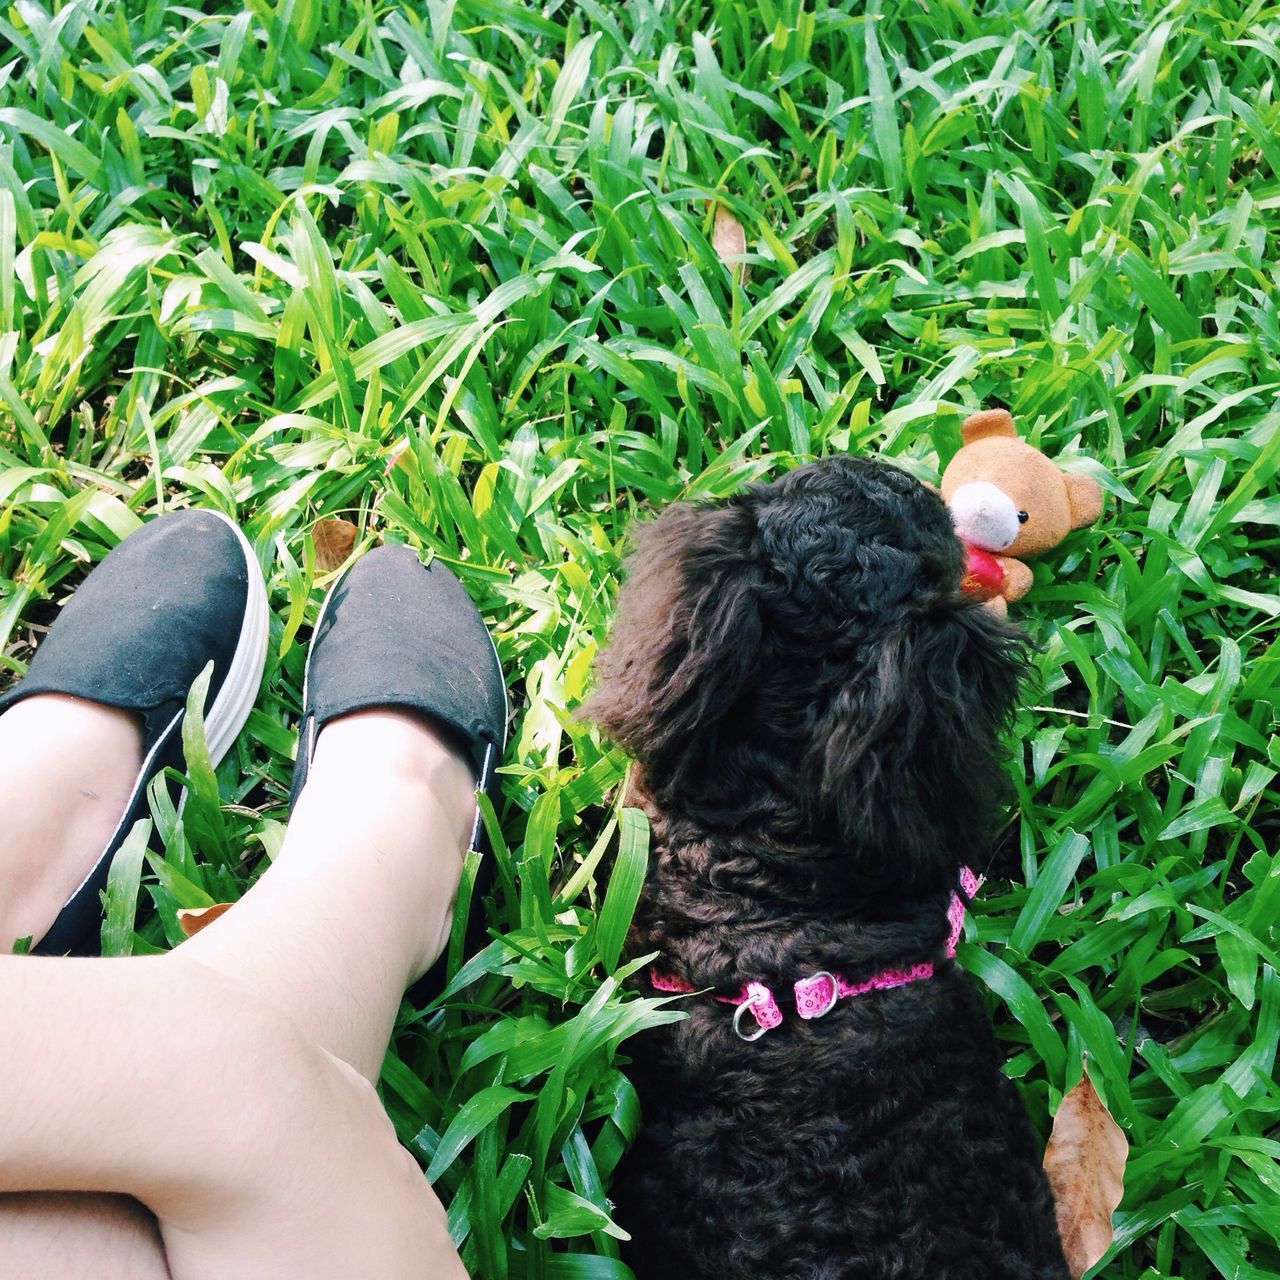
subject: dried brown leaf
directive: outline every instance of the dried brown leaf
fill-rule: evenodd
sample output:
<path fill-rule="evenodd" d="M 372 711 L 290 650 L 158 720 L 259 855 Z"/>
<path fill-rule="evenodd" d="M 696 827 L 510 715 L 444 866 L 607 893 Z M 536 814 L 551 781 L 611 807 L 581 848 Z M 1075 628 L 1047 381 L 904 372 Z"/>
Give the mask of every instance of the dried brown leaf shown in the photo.
<path fill-rule="evenodd" d="M 739 258 L 746 253 L 746 239 L 743 227 L 733 214 L 723 205 L 717 205 L 715 209 L 712 234 L 712 245 L 718 255 L 740 283 L 745 283 L 748 265 Z"/>
<path fill-rule="evenodd" d="M 1112 1214 L 1123 1197 L 1123 1176 L 1128 1150 L 1127 1139 L 1100 1099 L 1086 1072 L 1080 1082 L 1065 1095 L 1054 1118 L 1052 1133 L 1044 1157 L 1044 1168 L 1054 1195 L 1058 1225 L 1069 1270 L 1076 1280 L 1103 1256 L 1113 1240 Z"/>
<path fill-rule="evenodd" d="M 177 911 L 177 921 L 185 936 L 189 938 L 200 931 L 230 908 L 233 903 L 218 903 L 205 907 L 188 909 L 184 908 Z"/>
<path fill-rule="evenodd" d="M 312 534 L 316 555 L 316 567 L 322 571 L 333 571 L 344 563 L 353 549 L 358 530 L 355 524 L 340 518 L 325 518 L 317 521 L 313 527 Z"/>

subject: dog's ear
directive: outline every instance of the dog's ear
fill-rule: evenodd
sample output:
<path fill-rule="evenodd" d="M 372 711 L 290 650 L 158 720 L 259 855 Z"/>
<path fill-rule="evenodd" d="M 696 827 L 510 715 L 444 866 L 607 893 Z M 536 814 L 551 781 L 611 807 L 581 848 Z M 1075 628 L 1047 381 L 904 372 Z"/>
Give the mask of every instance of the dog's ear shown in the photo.
<path fill-rule="evenodd" d="M 860 865 L 850 870 L 870 888 L 915 887 L 924 890 L 938 888 L 960 862 L 976 857 L 989 838 L 996 805 L 1004 786 L 1000 733 L 1011 717 L 1027 667 L 1025 638 L 1019 629 L 966 599 L 943 598 L 890 624 L 880 640 L 872 643 L 818 718 L 810 759 L 820 813 L 835 822 L 849 849 L 856 850 Z"/>
<path fill-rule="evenodd" d="M 581 711 L 639 761 L 657 790 L 672 783 L 695 733 L 704 741 L 731 711 L 748 685 L 761 643 L 759 572 L 748 553 L 754 529 L 754 516 L 736 500 L 718 508 L 676 504 L 637 531 L 634 549 L 624 566 L 625 576 L 610 641 L 596 663 L 597 688 Z"/>

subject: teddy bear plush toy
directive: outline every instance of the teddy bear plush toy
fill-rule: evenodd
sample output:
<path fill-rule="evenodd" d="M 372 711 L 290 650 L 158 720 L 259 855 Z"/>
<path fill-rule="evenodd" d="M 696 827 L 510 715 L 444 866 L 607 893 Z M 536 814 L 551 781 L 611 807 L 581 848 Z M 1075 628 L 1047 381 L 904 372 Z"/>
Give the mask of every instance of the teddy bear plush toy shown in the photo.
<path fill-rule="evenodd" d="M 942 474 L 941 491 L 967 553 L 963 590 L 979 597 L 998 613 L 1007 612 L 1007 602 L 1021 598 L 1030 589 L 1034 576 L 1022 558 L 1038 555 L 1059 544 L 1070 530 L 1094 523 L 1102 512 L 1102 492 L 1092 477 L 1062 471 L 1044 453 L 1017 437 L 1011 415 L 1006 410 L 990 410 L 970 416 L 962 426 L 963 445 Z"/>

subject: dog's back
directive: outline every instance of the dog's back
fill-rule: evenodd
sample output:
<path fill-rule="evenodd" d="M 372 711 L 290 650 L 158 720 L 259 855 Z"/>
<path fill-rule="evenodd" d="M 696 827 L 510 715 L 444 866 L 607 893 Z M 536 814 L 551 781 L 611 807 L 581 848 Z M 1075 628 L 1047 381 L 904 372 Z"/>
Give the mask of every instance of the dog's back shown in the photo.
<path fill-rule="evenodd" d="M 688 1020 L 638 1037 L 633 1071 L 645 1124 L 614 1189 L 619 1220 L 635 1237 L 627 1257 L 641 1279 L 770 1280 L 1064 1280 L 1067 1274 L 1033 1137 L 1012 1085 L 1000 1074 L 995 1042 L 972 984 L 947 956 L 948 913 L 962 861 L 979 857 L 1001 780 L 999 731 L 1012 709 L 1022 669 L 1019 634 L 958 596 L 961 552 L 941 501 L 899 470 L 842 456 L 811 465 L 714 508 L 674 507 L 641 532 L 589 713 L 640 762 L 655 851 L 630 942 L 633 954 L 660 954 L 642 981 L 688 991 Z M 800 1017 L 795 983 L 828 982 L 846 992 L 819 1016 Z M 769 992 L 768 1030 L 735 1001 Z M 895 985 L 882 977 L 911 973 L 918 979 Z"/>
<path fill-rule="evenodd" d="M 649 1032 L 635 1044 L 632 1076 L 642 1100 L 643 1129 L 614 1189 L 618 1219 L 634 1236 L 625 1257 L 641 1280 L 676 1276 L 742 1280 L 1066 1280 L 1051 1198 L 1027 1120 L 1013 1086 L 998 1070 L 996 1046 L 973 983 L 953 964 L 945 964 L 928 980 L 843 1001 L 824 1017 L 805 1021 L 789 1009 L 783 1025 L 747 1044 L 734 1033 L 727 1009 L 705 995 L 688 998 L 689 1020 Z"/>

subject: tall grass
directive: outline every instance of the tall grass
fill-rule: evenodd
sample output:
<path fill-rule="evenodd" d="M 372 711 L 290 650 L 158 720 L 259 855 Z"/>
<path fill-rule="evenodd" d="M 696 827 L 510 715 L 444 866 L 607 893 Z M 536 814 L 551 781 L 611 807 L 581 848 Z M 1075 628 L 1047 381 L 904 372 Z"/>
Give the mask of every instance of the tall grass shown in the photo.
<path fill-rule="evenodd" d="M 626 762 L 571 716 L 606 628 L 628 521 L 673 498 L 720 494 L 832 450 L 875 452 L 936 478 L 972 408 L 1007 403 L 1033 441 L 1104 486 L 1108 515 L 1037 567 L 1037 586 L 1018 612 L 1037 638 L 1039 679 L 1010 744 L 1016 799 L 960 959 L 984 985 L 1012 1075 L 1041 1131 L 1083 1061 L 1134 1145 L 1115 1248 L 1096 1274 L 1120 1279 L 1280 1276 L 1280 1094 L 1273 1077 L 1280 1022 L 1276 568 L 1280 555 L 1280 329 L 1276 273 L 1280 20 L 1265 0 L 1052 0 L 835 5 L 824 0 L 547 0 L 197 2 L 16 0 L 0 23 L 0 303 L 0 662 L 21 673 L 36 635 L 87 568 L 142 520 L 173 506 L 212 505 L 239 517 L 264 566 L 274 610 L 266 685 L 245 733 L 214 779 L 193 768 L 194 795 L 181 819 L 156 796 L 163 855 L 132 849 L 111 881 L 110 947 L 138 953 L 179 941 L 175 909 L 238 896 L 280 843 L 308 630 L 326 584 L 309 531 L 318 516 L 354 520 L 360 551 L 381 537 L 428 549 L 458 570 L 489 618 L 520 714 L 491 828 L 498 874 L 488 949 L 467 961 L 438 1008 L 406 1008 L 382 1081 L 394 1122 L 438 1182 L 467 1265 L 483 1278 L 626 1277 L 607 1200 L 609 1175 L 640 1117 L 625 1072 L 626 1036 L 673 1012 L 620 991 L 619 949 L 648 845 L 645 829 L 616 799 Z M 722 263 L 709 241 L 717 207 L 745 228 L 743 262 Z"/>

